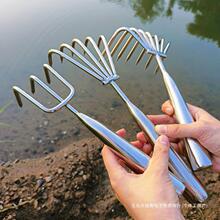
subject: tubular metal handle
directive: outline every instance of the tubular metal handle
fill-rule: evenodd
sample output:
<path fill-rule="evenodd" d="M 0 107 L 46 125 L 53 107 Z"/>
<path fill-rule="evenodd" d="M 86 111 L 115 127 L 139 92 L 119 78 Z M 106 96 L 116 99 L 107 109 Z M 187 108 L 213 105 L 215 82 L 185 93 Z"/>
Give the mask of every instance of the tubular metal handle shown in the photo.
<path fill-rule="evenodd" d="M 169 159 L 170 157 L 169 163 L 170 161 L 169 166 L 172 171 L 175 175 L 181 179 L 181 180 L 185 185 L 188 192 L 187 194 L 189 195 L 191 201 L 195 201 L 195 197 L 197 201 L 202 202 L 207 199 L 208 196 L 204 188 L 185 163 L 181 158 L 174 150 L 171 146 L 169 152 Z M 134 104 L 129 101 L 126 102 L 126 103 L 131 113 L 138 124 L 139 126 L 149 138 L 152 144 L 154 145 L 156 140 L 158 137 L 153 124 L 145 115 L 142 111 L 137 108 Z"/>
<path fill-rule="evenodd" d="M 87 128 L 114 151 L 120 158 L 124 160 L 127 166 L 137 173 L 143 173 L 146 168 L 147 168 L 149 163 L 150 157 L 138 149 L 133 146 L 124 139 L 120 137 L 116 134 L 103 125 L 97 121 L 82 113 L 77 113 L 78 118 L 85 124 Z M 185 188 L 184 184 L 177 178 L 171 173 L 170 174 L 171 180 L 175 188 L 176 192 L 180 195 L 184 192 Z"/>
<path fill-rule="evenodd" d="M 193 118 L 184 99 L 171 76 L 165 70 L 160 58 L 157 54 L 156 56 L 157 60 L 160 67 L 169 96 L 173 106 L 175 110 L 175 114 L 177 119 L 180 124 L 189 124 L 193 122 L 194 122 Z M 200 169 L 203 168 L 209 167 L 213 164 L 208 153 L 197 141 L 191 138 L 187 138 L 185 139 L 187 154 L 188 152 L 188 157 L 193 170 L 195 171 Z"/>

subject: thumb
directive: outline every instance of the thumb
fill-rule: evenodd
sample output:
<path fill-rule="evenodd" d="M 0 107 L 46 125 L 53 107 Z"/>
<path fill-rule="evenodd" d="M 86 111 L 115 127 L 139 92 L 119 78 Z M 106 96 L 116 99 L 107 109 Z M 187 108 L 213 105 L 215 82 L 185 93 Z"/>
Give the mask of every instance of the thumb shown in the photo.
<path fill-rule="evenodd" d="M 161 173 L 168 174 L 168 169 L 169 151 L 169 147 L 170 145 L 168 137 L 164 135 L 161 135 L 157 140 L 154 146 L 154 150 L 153 153 L 149 166 L 147 170 L 151 169 L 152 170 L 157 174 Z"/>
<path fill-rule="evenodd" d="M 161 125 L 157 125 L 155 128 L 158 134 L 163 135 L 165 135 L 171 138 L 183 138 L 188 137 L 197 138 L 199 134 L 199 130 L 196 123 L 194 122 L 190 124 L 177 124 Z"/>

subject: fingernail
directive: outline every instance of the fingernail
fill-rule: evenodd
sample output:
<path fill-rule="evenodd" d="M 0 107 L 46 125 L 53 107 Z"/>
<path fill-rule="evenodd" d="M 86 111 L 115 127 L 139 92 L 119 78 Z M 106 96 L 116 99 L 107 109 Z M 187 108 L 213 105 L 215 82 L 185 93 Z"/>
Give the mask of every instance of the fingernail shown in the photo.
<path fill-rule="evenodd" d="M 158 138 L 160 139 L 158 139 L 161 144 L 167 146 L 169 142 L 168 138 L 164 135 L 163 135 Z"/>
<path fill-rule="evenodd" d="M 173 111 L 172 108 L 169 107 L 165 109 L 166 113 L 171 114 L 172 114 Z"/>
<path fill-rule="evenodd" d="M 165 125 L 157 125 L 155 128 L 157 132 L 157 133 L 162 134 L 166 134 L 167 130 L 167 126 Z"/>

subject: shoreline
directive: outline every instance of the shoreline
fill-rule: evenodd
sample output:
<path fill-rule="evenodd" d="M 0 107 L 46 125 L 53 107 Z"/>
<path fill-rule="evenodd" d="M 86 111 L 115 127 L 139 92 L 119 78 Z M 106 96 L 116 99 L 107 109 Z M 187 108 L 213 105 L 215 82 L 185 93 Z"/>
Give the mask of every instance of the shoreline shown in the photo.
<path fill-rule="evenodd" d="M 68 145 L 64 148 L 41 158 L 18 160 L 0 167 L 0 218 L 4 220 L 15 219 L 29 220 L 68 219 L 131 219 L 124 208 L 117 200 L 111 188 L 103 163 L 101 155 L 102 143 L 95 138 L 88 138 Z M 183 207 L 184 216 L 188 219 L 217 219 L 220 212 L 219 204 L 220 202 L 220 174 L 214 174 L 209 170 L 198 172 L 199 177 L 206 187 L 209 194 L 209 198 L 207 202 L 207 208 L 201 209 L 190 207 Z M 186 204 L 185 200 L 181 199 L 181 203 Z"/>

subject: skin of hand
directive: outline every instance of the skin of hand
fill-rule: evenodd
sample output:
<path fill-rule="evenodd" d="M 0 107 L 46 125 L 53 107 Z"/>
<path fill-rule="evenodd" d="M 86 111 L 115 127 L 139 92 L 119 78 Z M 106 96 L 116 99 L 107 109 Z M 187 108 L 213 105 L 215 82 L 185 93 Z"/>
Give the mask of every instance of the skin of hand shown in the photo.
<path fill-rule="evenodd" d="M 105 166 L 107 170 L 113 190 L 115 191 L 117 197 L 127 210 L 130 215 L 135 219 L 140 220 L 144 219 L 153 220 L 157 219 L 170 220 L 184 219 L 178 206 L 179 204 L 179 200 L 169 176 L 168 171 L 168 161 L 169 139 L 165 135 L 161 135 L 158 139 L 155 145 L 153 154 L 148 167 L 143 174 L 136 174 L 129 172 L 125 167 L 124 163 L 106 146 L 103 147 L 102 154 Z M 126 132 L 123 128 L 116 133 L 123 138 Z M 164 207 L 164 205 L 175 204 L 175 207 Z M 148 207 L 152 205 L 154 207 Z"/>
<path fill-rule="evenodd" d="M 195 121 L 190 124 L 177 124 L 174 113 L 175 115 L 174 109 L 170 102 L 171 101 L 166 101 L 162 106 L 162 111 L 166 114 L 162 115 L 149 115 L 150 120 L 157 126 L 155 128 L 158 134 L 163 135 L 161 134 L 168 136 L 173 145 L 179 153 L 183 153 L 185 149 L 183 142 L 180 142 L 179 138 L 191 137 L 198 140 L 200 144 L 210 152 L 212 160 L 213 165 L 212 167 L 215 172 L 220 172 L 220 121 L 201 108 L 188 104 L 189 109 Z M 144 152 L 148 153 L 152 151 L 152 147 L 149 144 L 147 139 L 142 132 L 137 134 L 137 141 L 134 142 L 135 145 L 139 147 L 145 146 Z"/>

